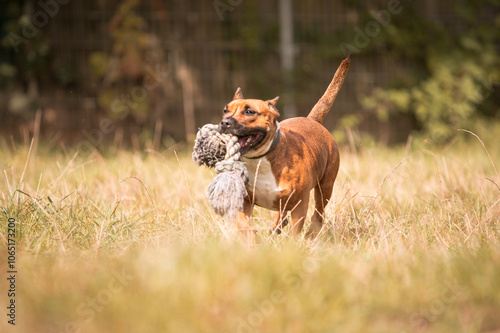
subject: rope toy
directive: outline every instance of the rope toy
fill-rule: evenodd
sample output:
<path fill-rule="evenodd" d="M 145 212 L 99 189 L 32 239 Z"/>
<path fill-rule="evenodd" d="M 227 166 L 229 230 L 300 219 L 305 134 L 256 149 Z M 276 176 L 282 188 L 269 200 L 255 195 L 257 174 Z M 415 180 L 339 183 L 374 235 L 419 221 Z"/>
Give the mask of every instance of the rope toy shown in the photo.
<path fill-rule="evenodd" d="M 208 124 L 202 127 L 197 133 L 192 155 L 193 161 L 199 165 L 204 165 L 210 168 L 214 168 L 218 175 L 213 179 L 208 188 L 207 195 L 211 206 L 217 214 L 222 216 L 227 215 L 231 218 L 236 218 L 239 210 L 240 212 L 243 208 L 244 199 L 247 195 L 245 185 L 249 180 L 248 172 L 243 162 L 240 161 L 240 145 L 236 136 L 229 134 L 223 134 L 218 131 L 218 125 Z"/>

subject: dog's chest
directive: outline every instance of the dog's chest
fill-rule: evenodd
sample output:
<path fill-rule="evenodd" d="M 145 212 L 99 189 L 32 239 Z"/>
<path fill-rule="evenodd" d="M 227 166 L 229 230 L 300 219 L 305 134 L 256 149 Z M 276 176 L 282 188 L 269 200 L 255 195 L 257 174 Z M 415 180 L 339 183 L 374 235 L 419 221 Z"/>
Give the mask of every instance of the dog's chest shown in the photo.
<path fill-rule="evenodd" d="M 250 200 L 252 200 L 259 206 L 269 209 L 276 209 L 275 203 L 280 194 L 280 189 L 276 182 L 276 179 L 272 171 L 271 165 L 265 157 L 256 160 L 252 159 L 243 159 L 244 162 L 249 174 L 249 181 L 246 187 L 249 192 Z"/>

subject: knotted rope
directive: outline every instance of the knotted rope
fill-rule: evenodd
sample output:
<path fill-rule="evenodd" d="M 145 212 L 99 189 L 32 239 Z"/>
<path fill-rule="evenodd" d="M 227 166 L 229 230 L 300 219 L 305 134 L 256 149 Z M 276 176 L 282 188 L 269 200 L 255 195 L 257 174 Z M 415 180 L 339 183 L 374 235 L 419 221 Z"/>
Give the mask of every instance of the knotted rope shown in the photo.
<path fill-rule="evenodd" d="M 218 125 L 206 124 L 198 131 L 195 142 L 192 155 L 193 161 L 199 165 L 205 165 L 210 168 L 214 167 L 218 175 L 213 179 L 208 188 L 207 194 L 210 204 L 216 213 L 223 216 L 227 214 L 230 218 L 236 218 L 238 211 L 243 210 L 244 197 L 248 195 L 245 186 L 249 179 L 248 172 L 244 164 L 240 160 L 240 145 L 237 137 L 230 134 L 223 134 L 218 131 Z"/>

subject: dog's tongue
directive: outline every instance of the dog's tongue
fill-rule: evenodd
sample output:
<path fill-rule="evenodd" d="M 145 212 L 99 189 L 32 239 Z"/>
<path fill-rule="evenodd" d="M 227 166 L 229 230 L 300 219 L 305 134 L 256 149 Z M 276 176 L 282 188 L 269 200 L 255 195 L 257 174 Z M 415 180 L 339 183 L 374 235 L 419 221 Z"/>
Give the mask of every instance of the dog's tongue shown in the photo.
<path fill-rule="evenodd" d="M 250 135 L 248 136 L 247 136 L 239 138 L 238 142 L 240 145 L 240 150 L 242 151 L 252 146 L 252 144 L 256 142 L 258 140 L 259 136 L 260 135 Z"/>

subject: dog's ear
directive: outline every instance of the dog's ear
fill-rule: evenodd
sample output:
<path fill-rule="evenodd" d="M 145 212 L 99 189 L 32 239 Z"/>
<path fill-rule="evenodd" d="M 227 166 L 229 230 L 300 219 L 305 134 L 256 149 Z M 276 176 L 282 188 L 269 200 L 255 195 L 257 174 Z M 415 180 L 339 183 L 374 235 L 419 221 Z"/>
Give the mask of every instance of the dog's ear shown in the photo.
<path fill-rule="evenodd" d="M 277 102 L 279 98 L 279 96 L 278 96 L 273 99 L 265 101 L 265 102 L 269 108 L 271 110 L 275 112 L 275 116 L 278 117 L 279 117 L 279 112 L 276 107 Z"/>
<path fill-rule="evenodd" d="M 279 96 L 275 97 L 275 98 L 271 100 L 267 100 L 266 102 L 268 105 L 269 106 L 274 109 L 275 109 L 276 104 L 279 99 Z"/>
<path fill-rule="evenodd" d="M 234 95 L 233 100 L 242 99 L 244 99 L 241 88 L 239 87 L 238 87 Z"/>

